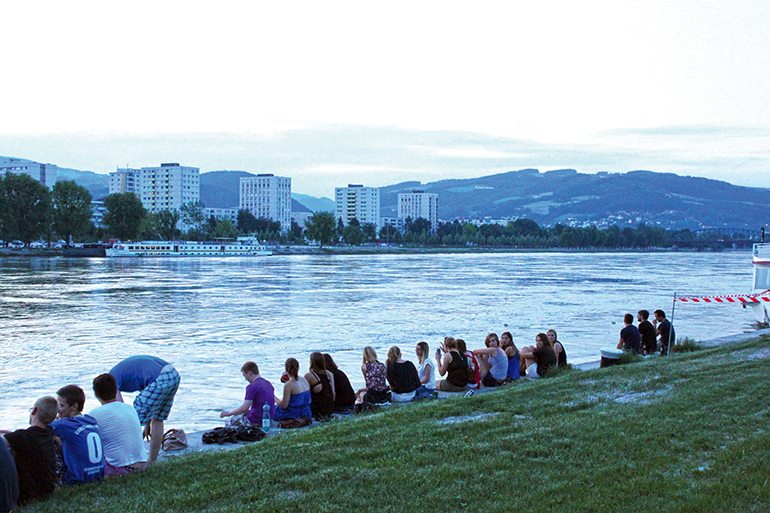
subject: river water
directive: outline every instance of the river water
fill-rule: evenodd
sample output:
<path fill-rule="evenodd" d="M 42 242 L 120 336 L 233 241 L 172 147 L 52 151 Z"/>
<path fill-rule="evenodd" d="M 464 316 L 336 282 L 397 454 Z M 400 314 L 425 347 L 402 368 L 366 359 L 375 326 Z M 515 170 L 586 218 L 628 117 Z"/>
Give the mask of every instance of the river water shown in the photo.
<path fill-rule="evenodd" d="M 279 377 L 286 357 L 296 357 L 305 373 L 311 351 L 330 352 L 356 388 L 364 385 L 360 370 L 362 347 L 372 345 L 384 362 L 388 347 L 398 345 L 406 357 L 416 362 L 414 343 L 425 339 L 432 348 L 447 335 L 466 339 L 470 348 L 480 348 L 488 332 L 512 331 L 517 347 L 532 344 L 536 333 L 556 329 L 572 363 L 598 358 L 600 348 L 617 345 L 624 313 L 661 308 L 671 317 L 672 295 L 708 295 L 745 293 L 751 289 L 751 255 L 749 251 L 712 253 L 540 253 L 276 256 L 261 258 L 199 259 L 122 259 L 0 258 L 0 416 L 2 429 L 25 427 L 33 400 L 71 382 L 87 390 L 86 412 L 98 405 L 91 390 L 92 379 L 129 355 L 154 354 L 174 364 L 183 378 L 168 425 L 193 431 L 219 425 L 219 412 L 241 404 L 245 383 L 238 369 L 248 359 L 258 363 L 262 375 L 280 389 Z M 751 313 L 737 305 L 678 305 L 674 318 L 678 336 L 706 339 L 755 329 Z"/>

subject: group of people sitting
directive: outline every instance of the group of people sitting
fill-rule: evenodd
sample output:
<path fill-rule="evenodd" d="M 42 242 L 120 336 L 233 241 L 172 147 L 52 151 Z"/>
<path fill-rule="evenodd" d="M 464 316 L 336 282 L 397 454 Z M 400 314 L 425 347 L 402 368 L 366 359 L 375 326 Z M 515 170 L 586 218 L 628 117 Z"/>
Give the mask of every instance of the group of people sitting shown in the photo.
<path fill-rule="evenodd" d="M 83 412 L 86 398 L 84 390 L 76 384 L 65 385 L 56 392 L 56 397 L 48 396 L 39 398 L 30 410 L 29 428 L 13 431 L 3 430 L 0 445 L 0 512 L 4 513 L 35 499 L 42 499 L 51 494 L 57 486 L 70 486 L 143 470 L 157 458 L 163 438 L 163 424 L 169 415 L 180 380 L 179 374 L 167 361 L 151 356 L 139 355 L 122 360 L 107 373 L 97 376 L 92 383 L 94 393 L 101 405 L 87 413 Z M 139 392 L 132 406 L 124 403 L 121 392 Z M 150 439 L 149 452 L 145 444 L 144 438 Z"/>
<path fill-rule="evenodd" d="M 649 321 L 649 311 L 645 310 L 638 311 L 637 316 L 638 326 L 633 325 L 634 318 L 630 313 L 624 314 L 624 327 L 620 332 L 620 340 L 616 348 L 646 356 L 658 353 L 662 356 L 666 356 L 676 340 L 676 336 L 674 328 L 663 310 L 654 310 L 654 321 Z"/>
<path fill-rule="evenodd" d="M 228 419 L 226 424 L 237 426 L 262 426 L 269 422 L 283 428 L 301 427 L 311 423 L 313 418 L 321 421 L 329 419 L 335 413 L 357 411 L 375 405 L 391 402 L 406 402 L 435 396 L 436 391 L 473 393 L 473 389 L 481 387 L 499 387 L 523 377 L 536 378 L 545 376 L 551 368 L 567 364 L 566 352 L 553 329 L 545 333 L 538 334 L 534 345 L 517 349 L 510 331 L 499 336 L 492 332 L 485 338 L 485 348 L 469 351 L 464 340 L 446 337 L 436 350 L 435 361 L 431 360 L 429 344 L 423 341 L 417 343 L 415 348 L 418 364 L 404 359 L 400 349 L 396 346 L 389 348 L 385 363 L 379 361 L 376 351 L 370 345 L 364 348 L 361 369 L 365 386 L 355 392 L 348 377 L 335 363 L 330 354 L 311 352 L 308 372 L 301 376 L 299 362 L 294 358 L 287 359 L 282 377 L 283 386 L 282 393 L 276 395 L 272 383 L 260 376 L 257 363 L 247 361 L 240 370 L 248 383 L 243 403 L 235 409 L 222 411 L 220 416 Z"/>

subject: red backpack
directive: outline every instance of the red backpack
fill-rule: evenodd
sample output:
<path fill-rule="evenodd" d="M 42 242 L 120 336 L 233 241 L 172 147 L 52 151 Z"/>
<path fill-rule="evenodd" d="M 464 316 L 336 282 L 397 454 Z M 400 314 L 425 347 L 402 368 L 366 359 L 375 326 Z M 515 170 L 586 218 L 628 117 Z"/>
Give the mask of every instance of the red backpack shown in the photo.
<path fill-rule="evenodd" d="M 468 365 L 468 386 L 471 388 L 479 388 L 480 384 L 479 367 L 477 360 L 475 356 L 472 352 L 466 352 L 465 354 Z"/>

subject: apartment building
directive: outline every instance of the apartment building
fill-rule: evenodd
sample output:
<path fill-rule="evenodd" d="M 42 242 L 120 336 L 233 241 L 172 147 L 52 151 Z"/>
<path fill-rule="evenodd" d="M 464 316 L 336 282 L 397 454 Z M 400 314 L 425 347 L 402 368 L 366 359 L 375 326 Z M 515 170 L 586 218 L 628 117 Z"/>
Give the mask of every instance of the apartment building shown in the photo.
<path fill-rule="evenodd" d="M 158 167 L 142 167 L 139 171 L 139 181 L 138 185 L 141 191 L 139 197 L 146 209 L 151 212 L 156 212 L 164 210 L 177 210 L 183 205 L 198 202 L 200 198 L 199 168 L 194 167 L 182 166 L 178 163 L 163 163 Z"/>
<path fill-rule="evenodd" d="M 346 187 L 341 187 L 335 188 L 335 219 L 342 219 L 343 225 L 347 226 L 354 218 L 362 225 L 368 223 L 374 224 L 379 229 L 381 224 L 380 219 L 380 188 L 350 184 Z"/>
<path fill-rule="evenodd" d="M 240 177 L 240 209 L 247 210 L 257 218 L 264 218 L 280 222 L 282 233 L 288 231 L 291 226 L 291 178 L 276 176 L 272 174 L 259 174 L 253 177 Z"/>
<path fill-rule="evenodd" d="M 434 234 L 438 227 L 438 194 L 432 193 L 428 193 L 418 190 L 414 190 L 410 193 L 402 193 L 398 194 L 398 218 L 403 221 L 407 218 L 414 220 L 418 218 L 423 218 L 430 221 Z"/>
<path fill-rule="evenodd" d="M 117 168 L 116 172 L 109 173 L 109 194 L 132 192 L 141 198 L 140 177 L 141 172 L 139 169 L 123 168 Z"/>
<path fill-rule="evenodd" d="M 51 164 L 44 164 L 24 159 L 8 158 L 0 158 L 0 176 L 4 177 L 8 174 L 26 174 L 50 188 L 54 186 L 57 180 L 59 166 Z"/>

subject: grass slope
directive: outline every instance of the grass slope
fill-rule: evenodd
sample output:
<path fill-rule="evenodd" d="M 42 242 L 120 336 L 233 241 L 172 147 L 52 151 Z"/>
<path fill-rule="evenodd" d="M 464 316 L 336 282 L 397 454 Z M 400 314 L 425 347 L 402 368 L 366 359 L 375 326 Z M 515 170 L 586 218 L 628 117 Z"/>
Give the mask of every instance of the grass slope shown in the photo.
<path fill-rule="evenodd" d="M 156 465 L 145 473 L 72 489 L 59 489 L 51 500 L 29 506 L 24 512 L 92 512 L 314 511 L 476 511 L 488 513 L 507 511 L 667 511 L 706 512 L 769 511 L 770 413 L 770 337 L 749 342 L 606 369 L 567 372 L 556 378 L 514 385 L 496 393 L 409 405 L 274 437 L 241 450 L 191 455 Z"/>

